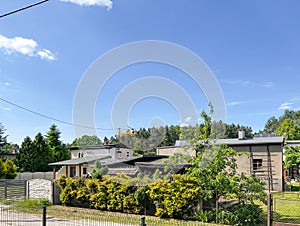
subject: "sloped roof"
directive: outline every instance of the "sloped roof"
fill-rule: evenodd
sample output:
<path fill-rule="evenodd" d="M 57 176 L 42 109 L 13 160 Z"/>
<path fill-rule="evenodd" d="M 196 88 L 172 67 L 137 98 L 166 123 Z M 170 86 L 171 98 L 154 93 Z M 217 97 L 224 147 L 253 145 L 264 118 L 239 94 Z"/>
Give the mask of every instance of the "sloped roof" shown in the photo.
<path fill-rule="evenodd" d="M 55 166 L 72 165 L 78 165 L 91 163 L 97 160 L 102 160 L 107 159 L 112 157 L 109 155 L 91 155 L 93 156 L 88 156 L 80 158 L 76 158 L 68 160 L 56 162 L 48 164 L 50 166 Z"/>

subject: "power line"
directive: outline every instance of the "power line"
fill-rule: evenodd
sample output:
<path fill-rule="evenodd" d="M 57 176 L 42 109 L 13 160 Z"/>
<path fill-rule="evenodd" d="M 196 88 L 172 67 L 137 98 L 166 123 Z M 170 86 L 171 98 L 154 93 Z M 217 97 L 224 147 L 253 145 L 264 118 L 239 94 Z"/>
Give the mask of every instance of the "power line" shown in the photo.
<path fill-rule="evenodd" d="M 16 13 L 20 11 L 26 10 L 27 9 L 38 5 L 46 2 L 50 0 L 43 0 L 39 2 L 37 2 L 32 4 L 21 8 L 7 13 L 2 15 L 0 15 L 0 18 Z"/>
<path fill-rule="evenodd" d="M 90 129 L 103 130 L 110 131 L 114 131 L 114 129 L 103 128 L 95 127 L 91 127 L 82 125 L 74 124 L 69 122 L 54 118 L 54 117 L 49 116 L 24 107 L 9 101 L 0 97 L 0 100 L 11 105 L 26 111 L 39 116 L 44 118 L 52 120 L 60 123 L 65 124 L 72 126 L 84 128 Z"/>

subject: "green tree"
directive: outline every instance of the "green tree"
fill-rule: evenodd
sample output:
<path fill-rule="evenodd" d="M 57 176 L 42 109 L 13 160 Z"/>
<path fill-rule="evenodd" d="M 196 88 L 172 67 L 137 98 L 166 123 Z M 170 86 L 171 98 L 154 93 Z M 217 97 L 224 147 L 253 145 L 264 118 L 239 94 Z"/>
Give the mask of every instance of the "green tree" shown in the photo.
<path fill-rule="evenodd" d="M 299 169 L 300 165 L 300 146 L 294 146 L 296 147 L 290 146 L 292 147 L 287 148 L 284 153 L 285 158 L 284 161 L 284 167 L 286 170 Z"/>
<path fill-rule="evenodd" d="M 288 118 L 285 118 L 280 124 L 277 130 L 276 131 L 276 135 L 284 135 L 286 140 L 296 140 L 300 139 L 300 127 L 296 125 L 296 124 L 292 119 Z"/>
<path fill-rule="evenodd" d="M 265 124 L 264 128 L 263 133 L 270 134 L 275 134 L 277 129 L 278 129 L 280 123 L 278 119 L 273 116 L 269 118 Z"/>
<path fill-rule="evenodd" d="M 39 133 L 35 136 L 35 140 L 33 142 L 33 148 L 31 154 L 30 152 L 32 166 L 30 171 L 35 172 L 42 172 L 51 170 L 51 167 L 48 166 L 49 163 L 53 162 L 53 154 L 50 149 L 46 142 L 45 138 L 43 137 L 41 133 Z"/>
<path fill-rule="evenodd" d="M 3 125 L 2 124 L 1 122 L 0 125 L 0 153 L 2 153 L 2 149 L 7 143 L 7 135 L 5 135 L 5 129 Z"/>
<path fill-rule="evenodd" d="M 1 152 L 3 153 L 1 154 L 5 154 L 12 153 L 14 150 L 18 151 L 19 149 L 19 148 L 18 144 L 10 143 L 8 143 L 4 145 Z"/>
<path fill-rule="evenodd" d="M 225 138 L 231 139 L 234 138 L 238 138 L 238 131 L 243 130 L 245 133 L 245 137 L 249 138 L 253 137 L 253 133 L 251 127 L 240 125 L 238 124 L 236 125 L 232 123 L 233 124 L 226 124 Z"/>
<path fill-rule="evenodd" d="M 106 166 L 102 166 L 100 160 L 96 160 L 94 164 L 95 164 L 92 171 L 92 177 L 93 179 L 97 179 L 101 180 L 103 175 L 105 175 L 108 171 L 108 167 Z"/>
<path fill-rule="evenodd" d="M 12 160 L 8 159 L 7 159 L 4 164 L 5 172 L 5 178 L 8 179 L 14 179 L 17 175 L 16 170 L 17 172 L 17 168 L 16 166 L 13 162 Z"/>
<path fill-rule="evenodd" d="M 20 148 L 19 152 L 17 153 L 15 162 L 18 168 L 18 171 L 22 172 L 31 171 L 32 165 L 32 157 L 33 147 L 33 143 L 30 137 L 27 136 L 23 141 Z"/>
<path fill-rule="evenodd" d="M 46 141 L 49 146 L 50 149 L 53 154 L 53 160 L 54 162 L 66 160 L 70 159 L 70 152 L 69 150 L 64 143 L 60 140 L 60 136 L 61 132 L 58 130 L 57 126 L 53 124 L 54 125 L 51 125 L 50 129 L 47 133 L 46 137 Z"/>
<path fill-rule="evenodd" d="M 5 178 L 5 173 L 6 175 L 5 168 L 4 164 L 1 158 L 0 159 L 0 179 Z"/>
<path fill-rule="evenodd" d="M 102 143 L 99 137 L 95 135 L 84 135 L 81 137 L 77 138 L 72 142 L 71 146 L 92 146 L 101 145 Z"/>

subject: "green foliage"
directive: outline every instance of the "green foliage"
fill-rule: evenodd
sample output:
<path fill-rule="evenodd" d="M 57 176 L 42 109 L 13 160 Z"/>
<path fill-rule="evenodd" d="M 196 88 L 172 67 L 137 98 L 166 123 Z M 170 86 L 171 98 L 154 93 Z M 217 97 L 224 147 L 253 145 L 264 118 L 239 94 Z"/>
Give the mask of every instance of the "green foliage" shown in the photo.
<path fill-rule="evenodd" d="M 7 143 L 7 135 L 5 135 L 5 129 L 3 125 L 2 124 L 1 122 L 0 125 L 0 153 L 2 153 L 2 149 Z"/>
<path fill-rule="evenodd" d="M 60 199 L 63 205 L 74 206 L 90 206 L 94 208 L 104 210 L 119 211 L 131 213 L 139 213 L 143 208 L 142 204 L 144 199 L 140 197 L 139 191 L 136 186 L 130 183 L 131 179 L 130 177 L 124 175 L 120 175 L 112 177 L 104 177 L 100 180 L 77 178 L 73 179 L 67 178 L 64 174 L 57 179 L 57 183 L 62 190 L 60 197 Z"/>
<path fill-rule="evenodd" d="M 0 178 L 4 178 L 6 173 L 5 171 L 5 167 L 3 162 L 1 158 L 0 159 Z"/>
<path fill-rule="evenodd" d="M 105 175 L 108 171 L 108 167 L 106 166 L 102 166 L 100 160 L 96 160 L 95 163 L 95 165 L 92 171 L 92 178 L 95 179 L 99 179 L 101 180 L 103 175 Z"/>
<path fill-rule="evenodd" d="M 5 174 L 5 178 L 8 179 L 14 179 L 17 175 L 16 170 L 17 172 L 17 168 L 13 161 L 9 159 L 7 159 L 4 164 Z"/>
<path fill-rule="evenodd" d="M 155 183 L 148 185 L 149 188 L 147 192 L 146 192 L 156 205 L 156 211 L 155 215 L 161 217 L 165 217 L 184 218 L 189 217 L 194 214 L 195 209 L 198 204 L 199 200 L 202 198 L 202 194 L 198 185 L 198 180 L 194 177 L 188 177 L 181 175 L 174 175 L 173 180 L 161 180 Z"/>
<path fill-rule="evenodd" d="M 17 175 L 16 170 L 16 166 L 13 162 L 12 160 L 8 159 L 3 163 L 2 159 L 0 159 L 0 179 L 14 179 Z"/>
<path fill-rule="evenodd" d="M 101 145 L 102 143 L 100 139 L 100 138 L 95 135 L 84 135 L 81 137 L 77 138 L 72 142 L 71 146 L 94 146 Z"/>
<path fill-rule="evenodd" d="M 279 135 L 284 135 L 286 140 L 296 140 L 300 139 L 300 126 L 295 123 L 292 119 L 286 118 L 288 119 L 284 119 L 280 124 L 277 130 L 276 129 L 276 134 Z"/>
<path fill-rule="evenodd" d="M 66 145 L 61 142 L 60 137 L 61 132 L 58 130 L 57 126 L 53 124 L 47 133 L 46 138 L 46 143 L 48 144 L 49 148 L 53 155 L 53 162 L 56 162 L 70 159 L 70 152 Z"/>
<path fill-rule="evenodd" d="M 18 168 L 18 171 L 23 172 L 43 172 L 52 170 L 53 169 L 47 165 L 52 162 L 53 162 L 54 156 L 53 158 L 54 153 L 55 153 L 52 148 L 49 144 L 53 141 L 54 144 L 54 138 L 50 143 L 50 139 L 49 135 L 47 141 L 40 132 L 35 137 L 34 141 L 32 141 L 30 137 L 26 137 L 22 143 L 19 152 L 17 153 L 15 162 Z M 57 127 L 53 127 L 51 128 L 55 128 Z"/>
<path fill-rule="evenodd" d="M 300 146 L 296 146 L 294 147 L 290 147 L 286 149 L 284 153 L 285 157 L 284 162 L 284 168 L 288 170 L 294 169 L 298 169 L 300 165 Z"/>
<path fill-rule="evenodd" d="M 51 204 L 49 200 L 45 198 L 40 198 L 42 199 L 27 199 L 23 201 L 20 201 L 15 204 L 18 207 L 35 207 L 50 206 Z"/>

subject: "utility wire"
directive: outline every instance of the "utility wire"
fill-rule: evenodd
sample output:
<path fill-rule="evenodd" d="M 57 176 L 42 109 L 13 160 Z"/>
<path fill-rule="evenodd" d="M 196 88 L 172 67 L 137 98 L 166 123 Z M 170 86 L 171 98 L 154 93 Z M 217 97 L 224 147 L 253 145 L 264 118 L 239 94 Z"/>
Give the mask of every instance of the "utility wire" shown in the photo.
<path fill-rule="evenodd" d="M 50 0 L 43 0 L 39 2 L 37 2 L 32 4 L 21 8 L 7 13 L 2 15 L 0 15 L 0 18 L 16 13 L 20 11 L 26 10 L 27 9 L 38 5 L 46 2 Z"/>
<path fill-rule="evenodd" d="M 0 97 L 0 100 L 11 105 L 26 111 L 39 116 L 44 118 L 48 119 L 64 124 L 70 125 L 72 126 L 84 128 L 91 129 L 101 130 L 114 131 L 114 129 L 102 128 L 96 127 L 92 127 L 81 125 L 75 124 L 61 120 L 57 119 L 47 115 L 34 111 L 30 109 L 26 108 L 14 103 Z"/>

